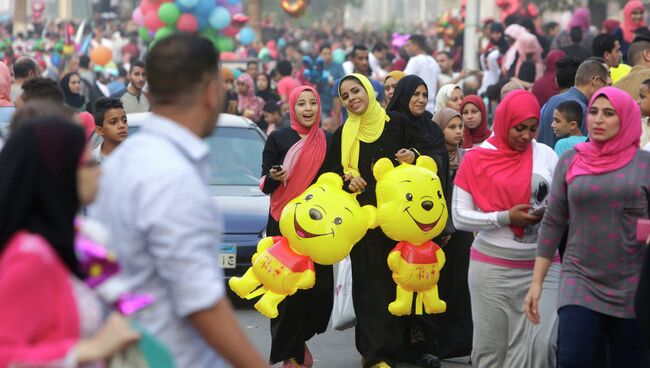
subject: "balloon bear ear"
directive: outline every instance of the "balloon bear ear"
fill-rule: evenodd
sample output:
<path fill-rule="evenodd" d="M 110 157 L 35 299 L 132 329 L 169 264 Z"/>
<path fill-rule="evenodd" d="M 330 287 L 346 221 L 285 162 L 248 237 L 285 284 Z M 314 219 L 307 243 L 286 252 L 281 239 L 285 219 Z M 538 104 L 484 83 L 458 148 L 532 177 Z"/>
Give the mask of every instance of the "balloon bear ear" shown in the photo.
<path fill-rule="evenodd" d="M 369 229 L 373 229 L 379 226 L 378 221 L 377 211 L 376 207 L 375 207 L 371 205 L 366 205 L 361 208 L 364 213 L 366 214 L 368 221 L 368 227 Z"/>
<path fill-rule="evenodd" d="M 382 179 L 386 173 L 394 168 L 394 166 L 390 159 L 386 158 L 382 158 L 376 162 L 373 168 L 373 173 L 376 180 L 378 181 Z"/>
<path fill-rule="evenodd" d="M 416 162 L 416 166 L 431 170 L 432 172 L 437 174 L 438 170 L 437 164 L 436 163 L 431 157 L 422 155 L 418 158 Z"/>
<path fill-rule="evenodd" d="M 341 189 L 343 186 L 343 181 L 341 177 L 337 174 L 335 173 L 329 172 L 323 174 L 318 178 L 317 183 L 321 184 L 325 186 L 331 186 L 337 189 Z"/>

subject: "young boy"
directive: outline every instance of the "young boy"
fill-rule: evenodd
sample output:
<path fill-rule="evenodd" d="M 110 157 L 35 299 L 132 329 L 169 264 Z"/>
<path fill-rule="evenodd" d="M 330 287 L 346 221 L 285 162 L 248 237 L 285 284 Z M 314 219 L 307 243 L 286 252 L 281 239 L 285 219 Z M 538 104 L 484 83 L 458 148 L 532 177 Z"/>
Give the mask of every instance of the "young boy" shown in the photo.
<path fill-rule="evenodd" d="M 568 100 L 561 103 L 557 106 L 553 113 L 553 121 L 551 125 L 555 136 L 562 139 L 558 140 L 555 146 L 555 151 L 558 156 L 560 156 L 566 151 L 572 149 L 575 145 L 586 141 L 587 137 L 582 135 L 581 129 L 583 114 L 581 106 L 575 101 Z"/>
<path fill-rule="evenodd" d="M 278 102 L 274 101 L 267 102 L 263 108 L 264 122 L 268 125 L 265 127 L 260 127 L 269 136 L 273 130 L 274 131 L 290 124 L 286 124 L 285 119 L 282 113 L 281 108 Z"/>
<path fill-rule="evenodd" d="M 637 102 L 641 111 L 642 119 L 642 134 L 641 138 L 640 147 L 646 150 L 650 151 L 650 118 L 650 79 L 646 79 L 648 80 L 643 81 L 640 87 L 639 96 Z"/>
<path fill-rule="evenodd" d="M 119 99 L 113 98 L 104 98 L 99 99 L 94 106 L 94 113 L 93 115 L 96 127 L 95 132 L 103 138 L 103 142 L 93 151 L 93 157 L 100 162 L 107 156 L 121 143 L 128 137 L 128 126 L 126 114 L 122 103 Z"/>

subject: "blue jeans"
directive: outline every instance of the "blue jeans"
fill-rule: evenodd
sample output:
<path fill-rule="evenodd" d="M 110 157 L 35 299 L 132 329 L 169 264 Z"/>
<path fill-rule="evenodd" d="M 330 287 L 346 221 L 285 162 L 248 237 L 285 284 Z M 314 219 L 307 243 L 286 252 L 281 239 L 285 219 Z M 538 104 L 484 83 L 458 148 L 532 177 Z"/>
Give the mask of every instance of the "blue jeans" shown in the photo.
<path fill-rule="evenodd" d="M 570 305 L 559 308 L 558 347 L 558 368 L 583 368 L 602 367 L 619 368 L 646 367 L 647 351 L 641 335 L 637 320 L 620 318 L 606 315 L 580 306 Z"/>

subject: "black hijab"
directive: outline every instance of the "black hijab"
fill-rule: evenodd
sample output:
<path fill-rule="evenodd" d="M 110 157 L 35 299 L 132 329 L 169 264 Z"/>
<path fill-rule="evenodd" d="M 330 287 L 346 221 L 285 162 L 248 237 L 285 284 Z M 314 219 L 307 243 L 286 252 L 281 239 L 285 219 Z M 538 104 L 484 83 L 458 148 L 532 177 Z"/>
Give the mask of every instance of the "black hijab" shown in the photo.
<path fill-rule="evenodd" d="M 262 98 L 265 102 L 274 101 L 279 101 L 280 99 L 279 95 L 276 93 L 271 89 L 271 81 L 269 77 L 269 76 L 264 73 L 262 73 L 257 76 L 263 76 L 266 78 L 267 82 L 267 87 L 265 90 L 261 91 L 258 90 L 256 93 L 257 96 Z M 255 81 L 256 86 L 257 85 L 257 81 Z"/>
<path fill-rule="evenodd" d="M 74 93 L 70 90 L 69 83 L 71 77 L 75 75 L 81 79 L 80 75 L 76 72 L 72 72 L 67 74 L 60 80 L 59 85 L 63 91 L 65 98 L 65 104 L 70 107 L 77 109 L 85 109 L 86 100 L 84 96 L 78 93 Z"/>
<path fill-rule="evenodd" d="M 452 186 L 449 169 L 449 159 L 443 132 L 439 125 L 432 121 L 432 115 L 429 111 L 425 111 L 422 115 L 418 116 L 413 115 L 409 108 L 409 103 L 417 88 L 421 85 L 426 86 L 424 80 L 415 75 L 408 75 L 399 80 L 395 88 L 394 94 L 386 110 L 390 115 L 390 112 L 398 112 L 407 116 L 410 120 L 410 124 L 407 125 L 407 143 L 410 148 L 414 148 L 419 155 L 426 155 L 434 159 L 438 167 L 438 173 L 446 200 L 450 205 L 452 190 Z M 448 221 L 444 235 L 453 233 L 453 226 L 451 226 L 451 221 Z"/>
<path fill-rule="evenodd" d="M 74 218 L 80 206 L 77 191 L 77 169 L 85 147 L 85 137 L 83 129 L 74 123 L 58 118 L 36 118 L 27 121 L 13 132 L 0 153 L 0 171 L 2 175 L 0 182 L 0 253 L 4 250 L 9 240 L 17 231 L 24 230 L 43 236 L 72 273 L 80 277 L 82 276 L 74 250 Z"/>

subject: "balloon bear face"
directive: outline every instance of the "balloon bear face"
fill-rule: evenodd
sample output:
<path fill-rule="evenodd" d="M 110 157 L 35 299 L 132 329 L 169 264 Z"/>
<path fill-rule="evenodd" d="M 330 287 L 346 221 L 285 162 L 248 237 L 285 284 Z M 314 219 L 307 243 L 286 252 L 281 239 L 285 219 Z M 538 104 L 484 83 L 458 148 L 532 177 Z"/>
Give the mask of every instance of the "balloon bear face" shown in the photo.
<path fill-rule="evenodd" d="M 372 206 L 360 206 L 354 196 L 342 190 L 343 180 L 335 173 L 325 173 L 319 177 L 318 181 L 299 196 L 288 202 L 282 212 L 280 219 L 280 229 L 283 236 L 288 239 L 291 248 L 299 254 L 309 256 L 316 264 L 329 265 L 339 262 L 349 254 L 353 246 L 364 236 L 368 229 L 376 227 L 376 209 Z"/>
<path fill-rule="evenodd" d="M 416 165 L 404 164 L 394 167 L 391 161 L 385 158 L 378 160 L 373 169 L 374 176 L 377 180 L 376 192 L 377 198 L 378 222 L 385 234 L 390 238 L 397 241 L 405 241 L 418 245 L 430 240 L 439 235 L 444 229 L 448 218 L 448 214 L 440 180 L 436 174 L 437 168 L 434 160 L 426 156 L 421 156 L 417 161 Z"/>

